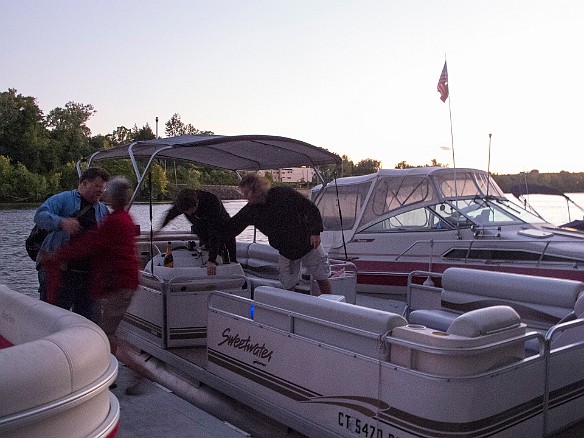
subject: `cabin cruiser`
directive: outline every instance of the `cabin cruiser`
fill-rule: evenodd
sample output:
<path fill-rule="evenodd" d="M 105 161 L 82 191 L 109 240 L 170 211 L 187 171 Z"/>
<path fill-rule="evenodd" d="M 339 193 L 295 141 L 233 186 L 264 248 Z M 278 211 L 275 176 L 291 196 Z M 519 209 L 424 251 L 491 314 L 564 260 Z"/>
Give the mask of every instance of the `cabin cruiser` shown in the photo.
<path fill-rule="evenodd" d="M 174 268 L 164 267 L 154 240 L 137 242 L 144 261 L 138 289 L 117 333 L 122 340 L 125 364 L 173 387 L 178 394 L 191 394 L 209 387 L 305 436 L 383 438 L 476 436 L 483 437 L 551 436 L 584 420 L 584 332 L 584 283 L 576 280 L 453 267 L 407 273 L 405 300 L 379 299 L 356 293 L 358 268 L 343 257 L 336 262 L 339 282 L 332 295 L 319 295 L 310 283 L 297 291 L 282 290 L 271 275 L 277 270 L 277 259 L 267 246 L 252 242 L 238 244 L 238 264 L 218 265 L 216 276 L 207 276 L 196 235 L 172 233 L 157 237 L 161 242 L 172 241 Z M 333 164 L 339 161 L 335 155 L 297 140 L 265 136 L 189 136 L 136 143 L 97 154 L 94 158 L 130 158 L 137 170 L 139 158 L 146 158 L 148 166 L 156 157 L 179 158 L 236 170 L 284 167 L 278 157 L 290 159 L 292 165 Z M 484 173 L 470 171 L 453 179 L 445 178 L 442 191 L 453 182 L 452 193 L 464 193 L 469 197 L 456 203 L 437 197 L 424 213 L 436 223 L 442 218 L 454 241 L 471 228 L 477 241 L 491 241 L 501 221 L 519 221 L 499 192 L 486 191 L 495 188 Z M 354 223 L 341 222 L 350 229 L 361 221 L 371 187 L 358 186 L 364 195 L 354 205 Z M 419 192 L 410 187 L 409 195 L 397 199 L 405 206 L 416 193 L 434 196 L 437 189 L 418 178 Z M 515 229 L 516 235 L 551 232 L 524 222 Z M 400 194 L 400 185 L 386 191 L 385 201 L 371 204 L 370 215 L 384 209 L 391 193 Z M 497 222 L 472 228 L 483 209 Z M 252 420 L 250 435 L 276 436 L 259 430 L 259 422 Z M 477 183 L 488 196 L 476 200 Z M 415 279 L 430 277 L 435 281 L 421 284 Z M 326 222 L 334 222 L 333 215 L 324 210 Z M 393 227 L 395 222 L 389 219 L 384 227 Z M 139 185 L 145 173 L 137 172 Z M 400 217 L 402 225 L 413 224 Z"/>
<path fill-rule="evenodd" d="M 370 175 L 340 178 L 325 187 L 321 185 L 312 188 L 312 198 L 321 211 L 325 229 L 321 236 L 330 257 L 351 260 L 358 268 L 358 292 L 383 293 L 404 293 L 409 272 L 420 270 L 438 274 L 454 266 L 579 280 L 584 281 L 584 233 L 550 224 L 540 216 L 507 198 L 487 172 L 473 169 L 434 167 L 382 170 Z"/>

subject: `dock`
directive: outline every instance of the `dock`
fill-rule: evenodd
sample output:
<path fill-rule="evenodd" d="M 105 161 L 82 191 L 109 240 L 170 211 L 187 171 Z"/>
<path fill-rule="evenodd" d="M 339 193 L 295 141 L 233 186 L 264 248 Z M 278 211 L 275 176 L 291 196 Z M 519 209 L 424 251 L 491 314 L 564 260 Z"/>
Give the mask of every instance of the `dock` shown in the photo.
<path fill-rule="evenodd" d="M 215 417 L 210 414 L 175 395 L 172 391 L 156 383 L 144 378 L 138 385 L 139 393 L 135 395 L 127 395 L 126 390 L 135 380 L 136 374 L 130 369 L 120 362 L 118 377 L 116 381 L 117 387 L 111 390 L 116 396 L 120 403 L 120 424 L 116 438 L 151 437 L 184 438 L 192 437 L 209 438 L 240 438 L 253 435 Z"/>

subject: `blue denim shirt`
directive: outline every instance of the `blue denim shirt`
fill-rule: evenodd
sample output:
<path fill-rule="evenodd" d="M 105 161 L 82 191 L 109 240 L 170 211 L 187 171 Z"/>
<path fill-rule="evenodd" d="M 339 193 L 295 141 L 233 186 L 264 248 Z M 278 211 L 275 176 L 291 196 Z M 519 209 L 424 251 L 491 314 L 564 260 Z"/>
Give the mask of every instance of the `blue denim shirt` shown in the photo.
<path fill-rule="evenodd" d="M 43 253 L 56 251 L 62 246 L 69 242 L 70 235 L 60 228 L 59 224 L 63 218 L 72 217 L 74 213 L 80 210 L 81 202 L 81 196 L 77 190 L 72 190 L 59 193 L 48 198 L 35 212 L 34 221 L 38 226 L 47 230 L 50 232 L 42 244 L 37 261 L 37 265 Z M 101 222 L 109 213 L 108 209 L 103 203 L 99 202 L 94 205 L 97 223 Z"/>

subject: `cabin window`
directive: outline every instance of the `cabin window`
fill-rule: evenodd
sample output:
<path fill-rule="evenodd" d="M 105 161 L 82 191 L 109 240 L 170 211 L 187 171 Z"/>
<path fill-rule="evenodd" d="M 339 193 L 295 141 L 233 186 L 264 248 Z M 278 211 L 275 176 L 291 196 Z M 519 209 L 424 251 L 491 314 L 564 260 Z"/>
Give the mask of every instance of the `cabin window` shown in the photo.
<path fill-rule="evenodd" d="M 333 182 L 327 187 L 317 205 L 320 211 L 324 226 L 324 230 L 332 231 L 337 230 L 341 230 L 341 218 L 339 212 L 339 205 L 342 216 L 342 229 L 347 230 L 351 229 L 354 225 L 357 217 L 361 210 L 364 201 L 371 185 L 371 180 L 360 184 L 342 185 L 336 187 Z"/>
<path fill-rule="evenodd" d="M 410 176 L 404 177 L 385 177 L 378 180 L 366 206 L 359 226 L 371 223 L 380 217 L 405 206 L 421 203 L 427 203 L 435 200 L 435 191 L 429 180 L 424 176 Z"/>
<path fill-rule="evenodd" d="M 456 172 L 452 172 L 440 174 L 436 174 L 435 179 L 440 190 L 445 198 L 452 198 L 464 196 L 480 196 L 481 194 L 471 174 L 464 171 L 458 171 Z"/>

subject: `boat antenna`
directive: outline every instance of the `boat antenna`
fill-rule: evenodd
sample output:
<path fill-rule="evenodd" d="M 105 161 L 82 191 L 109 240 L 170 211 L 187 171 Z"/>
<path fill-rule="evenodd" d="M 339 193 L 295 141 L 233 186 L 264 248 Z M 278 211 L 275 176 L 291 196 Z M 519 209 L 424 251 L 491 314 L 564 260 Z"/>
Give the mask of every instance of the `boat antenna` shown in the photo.
<path fill-rule="evenodd" d="M 343 220 L 342 212 L 341 208 L 337 182 L 337 174 L 336 169 L 334 173 L 334 178 L 336 194 L 338 210 L 340 220 L 340 224 L 342 240 L 345 258 L 347 262 L 348 258 L 345 239 L 344 233 Z"/>
<path fill-rule="evenodd" d="M 489 196 L 490 180 L 490 172 L 491 152 L 491 139 L 492 135 L 493 134 L 489 133 L 489 138 L 488 153 L 488 157 L 487 176 L 487 194 L 486 192 L 487 197 Z"/>

